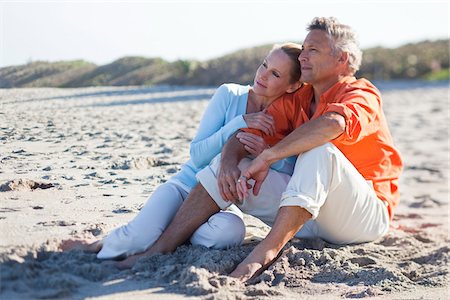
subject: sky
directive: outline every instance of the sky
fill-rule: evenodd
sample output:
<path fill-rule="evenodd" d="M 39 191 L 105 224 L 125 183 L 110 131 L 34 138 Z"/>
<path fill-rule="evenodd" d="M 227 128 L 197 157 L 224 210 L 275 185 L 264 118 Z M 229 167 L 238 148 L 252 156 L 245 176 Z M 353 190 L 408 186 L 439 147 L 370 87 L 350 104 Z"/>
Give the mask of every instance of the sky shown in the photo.
<path fill-rule="evenodd" d="M 224 55 L 243 48 L 271 43 L 291 41 L 301 42 L 305 36 L 307 23 L 317 16 L 334 16 L 357 31 L 362 49 L 376 46 L 395 47 L 411 42 L 449 38 L 450 18 L 450 0 L 430 1 L 401 0 L 381 1 L 368 0 L 350 1 L 339 0 L 331 1 L 274 1 L 233 0 L 225 1 L 212 0 L 204 1 L 153 1 L 149 0 L 135 1 L 19 1 L 0 0 L 0 67 L 22 64 L 38 60 L 53 61 L 83 59 L 100 65 L 109 63 L 123 56 L 161 57 L 167 60 L 188 59 L 206 60 Z"/>

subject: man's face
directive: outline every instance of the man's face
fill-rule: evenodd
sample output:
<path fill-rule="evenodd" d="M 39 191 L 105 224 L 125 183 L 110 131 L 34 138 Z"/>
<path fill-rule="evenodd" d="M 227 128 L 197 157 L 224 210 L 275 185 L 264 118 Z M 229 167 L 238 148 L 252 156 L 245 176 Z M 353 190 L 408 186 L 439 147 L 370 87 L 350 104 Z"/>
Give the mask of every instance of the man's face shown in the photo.
<path fill-rule="evenodd" d="M 302 70 L 301 80 L 313 85 L 327 84 L 331 81 L 335 81 L 339 72 L 338 56 L 333 53 L 332 44 L 332 40 L 326 32 L 321 30 L 311 30 L 305 39 L 303 45 L 303 50 L 299 58 L 301 65 L 301 72 Z"/>

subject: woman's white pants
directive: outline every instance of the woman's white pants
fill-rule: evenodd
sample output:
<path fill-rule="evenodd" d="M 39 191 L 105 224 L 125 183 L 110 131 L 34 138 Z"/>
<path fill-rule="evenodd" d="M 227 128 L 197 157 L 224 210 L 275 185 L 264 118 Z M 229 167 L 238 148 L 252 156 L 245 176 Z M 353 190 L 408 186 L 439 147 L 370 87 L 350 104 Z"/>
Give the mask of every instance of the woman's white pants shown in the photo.
<path fill-rule="evenodd" d="M 117 228 L 107 235 L 102 242 L 102 250 L 96 255 L 100 259 L 110 259 L 123 257 L 143 252 L 156 242 L 165 229 L 166 229 L 186 198 L 189 192 L 188 188 L 174 181 L 168 181 L 157 188 L 137 215 L 127 224 Z M 235 207 L 226 211 L 222 211 L 210 217 L 208 221 L 198 228 L 192 236 L 190 240 L 192 244 L 201 245 L 211 248 L 218 249 L 223 249 L 241 244 L 245 235 L 245 226 L 242 219 L 242 213 Z"/>

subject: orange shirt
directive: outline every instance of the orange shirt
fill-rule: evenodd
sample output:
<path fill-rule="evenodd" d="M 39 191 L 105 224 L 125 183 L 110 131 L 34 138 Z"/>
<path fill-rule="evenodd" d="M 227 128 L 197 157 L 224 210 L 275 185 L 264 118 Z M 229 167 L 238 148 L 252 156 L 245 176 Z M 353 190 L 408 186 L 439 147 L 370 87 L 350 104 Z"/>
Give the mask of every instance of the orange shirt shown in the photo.
<path fill-rule="evenodd" d="M 268 108 L 266 112 L 274 117 L 277 133 L 272 137 L 253 129 L 244 129 L 244 131 L 255 133 L 263 137 L 269 145 L 274 145 L 296 128 L 311 119 L 315 119 L 329 112 L 335 112 L 344 116 L 346 123 L 345 132 L 337 138 L 331 141 L 349 160 L 362 175 L 366 179 L 371 181 L 378 198 L 388 202 L 389 217 L 393 218 L 393 211 L 399 202 L 398 181 L 403 165 L 399 151 L 394 147 L 392 138 L 382 108 L 381 95 L 374 85 L 364 79 L 358 79 L 349 76 L 336 83 L 321 96 L 314 115 L 309 119 L 308 114 L 313 96 L 312 86 L 306 84 L 293 94 L 287 94 L 274 101 Z"/>

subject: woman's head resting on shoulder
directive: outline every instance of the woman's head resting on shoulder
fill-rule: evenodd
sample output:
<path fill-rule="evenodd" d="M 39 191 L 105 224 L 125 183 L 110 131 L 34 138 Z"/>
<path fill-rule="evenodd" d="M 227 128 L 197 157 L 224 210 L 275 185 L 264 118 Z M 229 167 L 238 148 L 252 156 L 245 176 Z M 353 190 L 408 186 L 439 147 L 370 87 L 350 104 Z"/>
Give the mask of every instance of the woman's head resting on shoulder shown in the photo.
<path fill-rule="evenodd" d="M 273 48 L 272 51 L 276 49 L 281 49 L 291 60 L 291 83 L 297 83 L 300 81 L 301 73 L 301 66 L 298 60 L 302 50 L 302 45 L 300 44 L 288 42 L 280 45 L 276 44 Z"/>
<path fill-rule="evenodd" d="M 275 45 L 258 68 L 255 75 L 253 90 L 257 95 L 275 99 L 286 93 L 291 93 L 296 91 L 301 85 L 300 79 L 301 75 L 301 68 L 298 59 L 301 52 L 301 45 L 293 43 L 287 43 L 279 45 Z"/>

